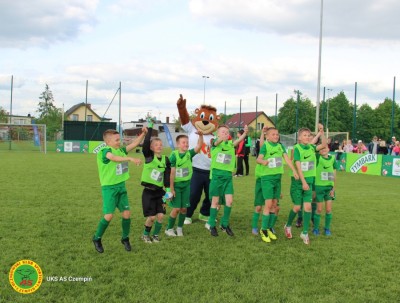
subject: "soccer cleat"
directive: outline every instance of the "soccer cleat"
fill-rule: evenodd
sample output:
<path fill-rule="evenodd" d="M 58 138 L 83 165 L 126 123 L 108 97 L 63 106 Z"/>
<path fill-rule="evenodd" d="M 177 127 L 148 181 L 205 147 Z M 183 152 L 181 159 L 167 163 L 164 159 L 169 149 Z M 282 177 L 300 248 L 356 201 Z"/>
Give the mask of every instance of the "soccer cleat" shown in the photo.
<path fill-rule="evenodd" d="M 158 235 L 153 235 L 152 238 L 152 242 L 156 243 L 160 242 L 160 239 Z"/>
<path fill-rule="evenodd" d="M 284 228 L 285 235 L 288 239 L 292 239 L 291 227 L 289 227 L 285 225 Z"/>
<path fill-rule="evenodd" d="M 142 235 L 141 238 L 145 243 L 152 243 L 151 239 L 149 235 Z"/>
<path fill-rule="evenodd" d="M 167 229 L 166 231 L 165 229 L 165 234 L 168 236 L 173 237 L 177 236 L 176 235 L 173 229 Z"/>
<path fill-rule="evenodd" d="M 126 251 L 131 251 L 131 247 L 128 236 L 127 238 L 123 239 L 121 239 L 121 243 L 123 244 Z"/>
<path fill-rule="evenodd" d="M 230 227 L 229 226 L 225 227 L 221 225 L 221 229 L 222 231 L 227 233 L 227 235 L 232 236 L 230 237 L 234 236 L 234 234 Z"/>
<path fill-rule="evenodd" d="M 177 236 L 182 237 L 183 235 L 183 231 L 182 227 L 177 227 L 176 232 Z"/>
<path fill-rule="evenodd" d="M 215 226 L 210 228 L 210 232 L 211 236 L 216 237 L 218 236 L 218 232 Z"/>
<path fill-rule="evenodd" d="M 97 240 L 93 239 L 92 240 L 94 244 L 95 248 L 97 252 L 102 253 L 104 252 L 104 249 L 102 245 L 101 238 Z"/>
<path fill-rule="evenodd" d="M 205 223 L 205 228 L 210 231 L 210 225 L 207 223 Z"/>
<path fill-rule="evenodd" d="M 260 229 L 260 233 L 262 241 L 267 242 L 265 243 L 270 243 L 271 241 L 271 240 L 268 235 L 267 231 L 261 230 Z"/>
<path fill-rule="evenodd" d="M 324 232 L 326 236 L 331 236 L 331 232 L 330 229 L 324 228 Z"/>
<path fill-rule="evenodd" d="M 272 240 L 277 240 L 277 235 L 276 237 L 275 233 L 273 233 L 269 228 L 267 231 L 268 237 Z"/>
<path fill-rule="evenodd" d="M 199 220 L 207 222 L 209 218 L 210 217 L 200 214 L 199 213 L 199 218 L 198 216 Z"/>
<path fill-rule="evenodd" d="M 315 236 L 319 236 L 320 234 L 320 233 L 319 229 L 313 229 L 313 233 Z"/>
<path fill-rule="evenodd" d="M 310 240 L 308 234 L 304 234 L 302 233 L 301 232 L 300 237 L 303 241 L 304 244 L 308 245 L 310 244 Z"/>
<path fill-rule="evenodd" d="M 274 228 L 272 227 L 271 226 L 270 231 L 276 235 L 276 232 Z"/>
<path fill-rule="evenodd" d="M 295 225 L 298 229 L 299 228 L 302 226 L 302 218 L 298 218 Z"/>
<path fill-rule="evenodd" d="M 252 234 L 254 235 L 258 235 L 258 228 L 252 228 Z"/>
<path fill-rule="evenodd" d="M 187 225 L 192 224 L 192 219 L 190 217 L 186 217 L 184 221 L 184 224 Z"/>

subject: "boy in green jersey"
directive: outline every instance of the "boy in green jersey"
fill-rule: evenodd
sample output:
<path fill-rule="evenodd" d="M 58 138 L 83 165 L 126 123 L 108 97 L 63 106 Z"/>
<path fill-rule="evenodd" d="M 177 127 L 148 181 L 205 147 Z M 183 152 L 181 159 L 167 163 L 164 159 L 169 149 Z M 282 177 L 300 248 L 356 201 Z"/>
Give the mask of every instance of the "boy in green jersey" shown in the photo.
<path fill-rule="evenodd" d="M 198 153 L 199 153 L 203 144 L 203 135 L 200 131 L 196 133 L 199 135 L 197 144 L 194 148 L 189 150 L 189 140 L 187 135 L 177 135 L 176 142 L 177 149 L 172 152 L 169 158 L 171 164 L 170 189 L 173 197 L 169 204 L 173 209 L 170 214 L 167 227 L 165 233 L 168 236 L 183 236 L 183 227 L 187 209 L 190 205 L 190 181 L 192 177 L 193 170 L 192 165 L 192 158 Z M 176 235 L 173 228 L 177 217 L 178 217 L 178 222 L 176 231 Z"/>
<path fill-rule="evenodd" d="M 142 129 L 142 134 L 130 144 L 125 147 L 120 147 L 120 135 L 116 130 L 110 129 L 103 132 L 103 138 L 106 144 L 97 154 L 97 160 L 100 182 L 102 187 L 103 207 L 103 217 L 100 221 L 93 237 L 93 241 L 95 248 L 99 253 L 103 253 L 104 249 L 102 245 L 101 239 L 113 216 L 116 207 L 122 214 L 122 237 L 121 242 L 127 251 L 131 251 L 131 246 L 129 240 L 130 225 L 131 221 L 130 216 L 130 209 L 125 185 L 125 181 L 129 179 L 128 162 L 133 162 L 139 166 L 142 160 L 129 157 L 127 157 L 127 153 L 138 146 L 146 133 L 147 129 Z"/>
<path fill-rule="evenodd" d="M 310 242 L 308 234 L 309 225 L 311 220 L 312 187 L 316 174 L 316 152 L 320 150 L 326 146 L 326 139 L 323 133 L 323 129 L 320 129 L 321 144 L 317 146 L 310 144 L 310 139 L 311 131 L 307 128 L 301 128 L 298 132 L 298 143 L 294 147 L 294 159 L 293 159 L 295 167 L 299 176 L 299 180 L 296 180 L 293 176 L 291 179 L 291 186 L 290 191 L 292 200 L 294 204 L 293 209 L 289 212 L 288 220 L 284 228 L 286 237 L 290 240 L 292 237 L 291 228 L 293 220 L 301 209 L 301 205 L 303 204 L 304 213 L 303 216 L 303 230 L 300 236 L 304 243 L 308 245 Z"/>
<path fill-rule="evenodd" d="M 223 125 L 217 129 L 217 138 L 213 140 L 211 154 L 211 173 L 210 192 L 209 196 L 212 197 L 210 212 L 208 223 L 211 235 L 215 237 L 218 236 L 215 222 L 217 214 L 217 208 L 220 201 L 220 197 L 225 197 L 224 213 L 221 222 L 221 229 L 230 236 L 235 236 L 229 225 L 230 216 L 233 200 L 233 185 L 232 176 L 235 169 L 235 147 L 246 137 L 248 130 L 246 125 L 244 129 L 244 133 L 236 140 L 233 142 L 227 126 Z"/>
<path fill-rule="evenodd" d="M 141 178 L 141 185 L 144 187 L 142 195 L 142 204 L 143 214 L 146 219 L 143 234 L 141 238 L 145 243 L 160 242 L 159 236 L 162 226 L 162 222 L 165 212 L 166 214 L 165 205 L 166 199 L 164 199 L 164 195 L 168 195 L 168 199 L 172 196 L 170 189 L 170 175 L 171 169 L 170 162 L 167 156 L 162 155 L 163 149 L 163 145 L 161 139 L 157 138 L 151 138 L 153 127 L 153 120 L 148 120 L 148 132 L 144 141 L 142 151 L 145 158 L 145 162 Z M 150 237 L 150 233 L 154 223 L 154 230 L 152 238 Z"/>
<path fill-rule="evenodd" d="M 317 207 L 316 212 L 314 216 L 314 225 L 313 234 L 317 236 L 320 234 L 319 227 L 323 205 L 324 200 L 325 202 L 325 212 L 326 210 L 324 232 L 326 236 L 331 236 L 330 225 L 332 218 L 332 201 L 335 200 L 335 194 L 336 172 L 337 166 L 334 155 L 329 155 L 329 147 L 324 147 L 326 148 L 321 149 L 317 158 L 317 163 L 315 183 L 316 197 Z"/>
<path fill-rule="evenodd" d="M 257 172 L 260 177 L 262 193 L 264 201 L 264 207 L 262 219 L 262 227 L 260 231 L 260 234 L 263 241 L 268 243 L 278 238 L 272 230 L 276 218 L 277 202 L 281 195 L 281 178 L 284 171 L 283 164 L 283 159 L 284 159 L 292 171 L 293 175 L 296 180 L 299 178 L 297 173 L 287 154 L 285 147 L 279 142 L 279 134 L 277 129 L 273 127 L 266 129 L 267 141 L 262 146 L 256 161 L 258 166 Z"/>

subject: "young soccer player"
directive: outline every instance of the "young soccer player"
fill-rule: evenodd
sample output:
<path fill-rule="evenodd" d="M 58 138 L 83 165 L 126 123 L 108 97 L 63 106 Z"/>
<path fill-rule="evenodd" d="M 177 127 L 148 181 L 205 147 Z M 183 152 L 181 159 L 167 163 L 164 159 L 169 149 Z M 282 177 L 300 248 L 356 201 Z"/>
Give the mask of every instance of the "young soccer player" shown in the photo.
<path fill-rule="evenodd" d="M 255 181 L 256 179 L 255 185 L 254 206 L 255 207 L 252 219 L 252 234 L 257 235 L 259 234 L 258 225 L 259 218 L 262 210 L 262 207 L 265 203 L 262 193 L 260 169 L 263 167 L 259 164 L 256 164 L 255 171 Z M 264 146 L 266 131 L 268 127 L 263 127 L 263 128 L 260 134 L 259 142 L 260 146 Z M 259 154 L 259 152 L 258 151 L 257 158 Z"/>
<path fill-rule="evenodd" d="M 143 154 L 145 158 L 145 163 L 141 178 L 141 185 L 144 186 L 142 197 L 142 202 L 143 214 L 146 219 L 143 234 L 141 238 L 145 243 L 160 242 L 159 234 L 161 230 L 163 217 L 166 211 L 165 208 L 165 202 L 163 198 L 166 193 L 170 193 L 170 175 L 171 169 L 170 162 L 167 156 L 162 155 L 163 147 L 162 141 L 158 138 L 151 138 L 153 127 L 153 123 L 151 119 L 148 122 L 148 132 L 146 135 L 143 145 Z M 153 235 L 151 238 L 150 233 L 154 223 L 154 230 Z"/>
<path fill-rule="evenodd" d="M 121 147 L 120 135 L 116 130 L 110 129 L 103 132 L 103 139 L 106 144 L 97 154 L 97 163 L 100 181 L 102 189 L 103 207 L 103 217 L 99 223 L 96 231 L 92 239 L 96 250 L 102 254 L 104 250 L 101 239 L 110 222 L 112 219 L 115 208 L 118 208 L 122 214 L 122 235 L 121 242 L 124 246 L 126 251 L 131 251 L 131 246 L 129 240 L 130 225 L 131 221 L 130 216 L 130 209 L 125 182 L 129 177 L 128 161 L 134 162 L 136 165 L 140 165 L 141 160 L 130 157 L 127 157 L 128 152 L 138 146 L 146 133 L 147 129 L 142 129 L 142 134 L 134 141 L 125 147 Z"/>
<path fill-rule="evenodd" d="M 268 243 L 272 240 L 276 240 L 277 238 L 275 234 L 271 229 L 276 218 L 275 212 L 277 207 L 277 202 L 281 195 L 281 178 L 284 171 L 282 159 L 284 159 L 292 171 L 295 179 L 299 178 L 295 168 L 287 155 L 285 147 L 279 142 L 279 134 L 277 129 L 273 127 L 266 129 L 266 134 L 267 140 L 260 149 L 260 153 L 256 161 L 261 167 L 258 172 L 260 176 L 261 182 L 262 193 L 264 201 L 264 207 L 262 219 L 262 227 L 260 231 L 260 234 L 263 241 Z"/>
<path fill-rule="evenodd" d="M 320 234 L 319 228 L 322 210 L 323 206 L 323 202 L 325 202 L 325 212 L 326 210 L 324 232 L 326 236 L 331 236 L 330 225 L 332 218 L 332 202 L 335 198 L 335 194 L 336 172 L 337 167 L 335 157 L 329 155 L 329 149 L 326 147 L 319 151 L 319 155 L 317 155 L 317 163 L 315 183 L 317 208 L 314 217 L 314 223 L 313 234 L 317 236 Z"/>
<path fill-rule="evenodd" d="M 169 205 L 173 208 L 170 214 L 167 227 L 165 233 L 168 236 L 183 236 L 183 227 L 187 209 L 190 205 L 190 181 L 192 177 L 193 170 L 192 165 L 192 158 L 200 151 L 203 144 L 203 135 L 200 131 L 198 132 L 199 138 L 197 144 L 193 149 L 188 150 L 189 146 L 189 140 L 187 135 L 181 135 L 177 136 L 176 141 L 177 149 L 172 152 L 169 158 L 171 164 L 170 189 L 173 197 Z M 173 228 L 177 217 L 178 217 L 178 222 L 176 231 L 176 235 Z"/>
<path fill-rule="evenodd" d="M 304 211 L 303 218 L 303 231 L 300 236 L 304 243 L 308 245 L 310 242 L 308 234 L 309 225 L 311 220 L 312 185 L 316 174 L 316 157 L 315 153 L 325 147 L 326 147 L 326 139 L 323 133 L 323 129 L 320 130 L 322 143 L 317 146 L 310 144 L 310 137 L 311 131 L 307 128 L 301 128 L 298 132 L 298 141 L 299 143 L 294 146 L 294 164 L 299 176 L 299 180 L 296 180 L 293 176 L 291 179 L 291 195 L 294 205 L 288 216 L 288 220 L 284 228 L 286 237 L 290 240 L 292 238 L 291 227 L 294 219 L 301 208 L 302 202 Z"/>
<path fill-rule="evenodd" d="M 217 134 L 217 138 L 213 140 L 211 154 L 211 171 L 210 194 L 212 198 L 208 225 L 210 228 L 210 233 L 213 237 L 218 236 L 218 232 L 215 226 L 215 222 L 217 214 L 217 208 L 220 201 L 220 197 L 225 197 L 224 213 L 221 222 L 221 229 L 230 236 L 235 236 L 229 224 L 230 217 L 233 200 L 233 179 L 232 175 L 235 169 L 235 147 L 246 137 L 248 130 L 246 125 L 244 129 L 244 132 L 237 140 L 233 141 L 229 133 L 229 128 L 224 125 L 218 127 Z"/>

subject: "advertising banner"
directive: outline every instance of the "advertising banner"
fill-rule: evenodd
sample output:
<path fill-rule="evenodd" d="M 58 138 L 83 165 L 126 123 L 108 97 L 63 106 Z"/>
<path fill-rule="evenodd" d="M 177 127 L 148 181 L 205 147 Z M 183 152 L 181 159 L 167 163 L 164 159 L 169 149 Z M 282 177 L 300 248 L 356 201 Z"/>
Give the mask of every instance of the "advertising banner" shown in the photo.
<path fill-rule="evenodd" d="M 346 172 L 373 175 L 381 175 L 382 161 L 382 155 L 370 154 L 355 154 L 348 153 L 346 156 Z"/>

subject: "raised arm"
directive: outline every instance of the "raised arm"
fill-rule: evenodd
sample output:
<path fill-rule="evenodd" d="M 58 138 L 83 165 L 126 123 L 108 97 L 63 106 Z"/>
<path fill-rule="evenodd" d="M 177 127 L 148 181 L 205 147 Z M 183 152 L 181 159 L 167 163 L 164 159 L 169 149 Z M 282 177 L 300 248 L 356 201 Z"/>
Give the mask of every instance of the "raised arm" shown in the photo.
<path fill-rule="evenodd" d="M 150 157 L 154 154 L 153 153 L 150 149 L 151 140 L 152 130 L 153 130 L 152 127 L 149 127 L 147 130 L 147 132 L 144 140 L 143 145 L 142 151 L 145 158 Z"/>
<path fill-rule="evenodd" d="M 197 144 L 194 149 L 195 153 L 199 153 L 203 145 L 204 141 L 203 133 L 201 131 L 197 131 L 198 136 L 199 136 Z"/>
<path fill-rule="evenodd" d="M 248 131 L 248 128 L 246 124 L 244 128 L 244 133 L 237 139 L 233 142 L 233 145 L 236 147 L 239 143 L 240 142 L 244 140 L 247 135 Z"/>
<path fill-rule="evenodd" d="M 140 144 L 147 133 L 147 128 L 143 126 L 141 134 L 128 145 L 126 147 L 127 152 L 131 151 L 132 150 L 138 146 Z"/>

